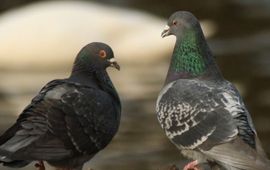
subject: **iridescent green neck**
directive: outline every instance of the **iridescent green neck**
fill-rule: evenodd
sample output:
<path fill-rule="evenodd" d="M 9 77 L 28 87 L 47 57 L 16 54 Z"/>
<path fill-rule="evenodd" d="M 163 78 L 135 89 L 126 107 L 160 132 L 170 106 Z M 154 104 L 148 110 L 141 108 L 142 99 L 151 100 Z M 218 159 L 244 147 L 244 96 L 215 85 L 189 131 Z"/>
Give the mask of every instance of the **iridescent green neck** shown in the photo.
<path fill-rule="evenodd" d="M 196 76 L 200 75 L 204 73 L 206 69 L 206 64 L 203 57 L 202 45 L 196 32 L 192 30 L 186 32 L 185 33 L 181 39 L 177 40 L 172 58 L 171 67 L 171 71 L 181 73 L 187 74 L 191 76 Z"/>

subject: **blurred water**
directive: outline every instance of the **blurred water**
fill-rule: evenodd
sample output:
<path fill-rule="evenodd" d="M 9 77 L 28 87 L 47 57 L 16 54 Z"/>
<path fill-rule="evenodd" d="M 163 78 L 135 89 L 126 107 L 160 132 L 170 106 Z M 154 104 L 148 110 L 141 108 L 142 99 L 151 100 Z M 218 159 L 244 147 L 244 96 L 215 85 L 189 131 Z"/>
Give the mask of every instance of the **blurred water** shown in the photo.
<path fill-rule="evenodd" d="M 173 1 L 167 2 L 159 0 L 158 1 L 142 0 L 138 1 L 132 0 L 109 1 L 110 3 L 124 7 L 135 7 L 167 18 L 172 12 L 178 9 L 183 9 L 192 11 L 201 19 L 208 19 L 216 25 L 217 29 L 215 36 L 208 40 L 210 46 L 225 77 L 229 80 L 235 83 L 243 96 L 246 104 L 251 114 L 260 138 L 267 153 L 270 154 L 270 146 L 266 144 L 270 143 L 270 128 L 269 124 L 270 116 L 269 112 L 270 108 L 270 25 L 270 14 L 269 12 L 270 4 L 266 1 L 261 0 L 253 1 L 236 0 L 238 1 L 220 0 L 214 1 L 206 0 L 200 7 L 195 0 L 186 2 L 180 1 Z M 157 95 L 162 86 L 168 68 L 170 53 L 162 58 L 164 59 L 154 60 L 149 64 L 143 64 L 121 63 L 122 67 L 121 72 L 110 71 L 113 81 L 120 94 L 123 106 L 122 122 L 119 132 L 110 145 L 86 165 L 85 169 L 89 167 L 99 170 L 109 170 L 127 169 L 131 170 L 140 169 L 163 169 L 171 164 L 177 164 L 180 168 L 186 160 L 184 160 L 174 146 L 168 141 L 157 122 L 154 108 Z M 33 71 L 17 72 L 7 71 L 0 72 L 1 81 L 0 84 L 0 128 L 1 132 L 16 120 L 16 116 L 46 82 L 54 78 L 64 77 L 68 75 L 67 70 L 55 72 Z M 35 169 L 29 166 L 24 169 Z M 161 32 L 164 25 L 160 25 Z M 0 168 L 6 170 L 9 168 Z"/>

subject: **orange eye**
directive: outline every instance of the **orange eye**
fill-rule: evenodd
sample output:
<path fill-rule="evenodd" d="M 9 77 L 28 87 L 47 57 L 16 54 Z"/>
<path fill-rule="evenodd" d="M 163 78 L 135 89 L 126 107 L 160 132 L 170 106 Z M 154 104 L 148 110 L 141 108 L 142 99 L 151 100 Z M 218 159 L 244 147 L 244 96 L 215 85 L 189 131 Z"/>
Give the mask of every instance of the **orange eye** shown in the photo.
<path fill-rule="evenodd" d="M 101 50 L 99 51 L 99 55 L 101 58 L 105 58 L 106 57 L 106 53 L 105 50 Z"/>
<path fill-rule="evenodd" d="M 177 25 L 177 21 L 175 19 L 173 22 L 173 25 Z"/>

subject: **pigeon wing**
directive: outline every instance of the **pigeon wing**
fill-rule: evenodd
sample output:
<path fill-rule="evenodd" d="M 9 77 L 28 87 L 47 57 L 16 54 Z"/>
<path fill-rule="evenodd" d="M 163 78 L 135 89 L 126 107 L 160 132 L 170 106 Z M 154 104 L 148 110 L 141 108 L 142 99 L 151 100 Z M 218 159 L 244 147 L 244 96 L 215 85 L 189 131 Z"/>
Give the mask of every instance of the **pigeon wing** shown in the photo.
<path fill-rule="evenodd" d="M 70 157 L 75 154 L 79 154 L 83 152 L 90 153 L 95 153 L 111 140 L 112 136 L 108 135 L 114 133 L 114 130 L 118 127 L 112 127 L 110 122 L 106 119 L 108 115 L 113 118 L 113 103 L 107 94 L 99 90 L 86 87 L 80 87 L 80 84 L 69 83 L 61 81 L 53 81 L 44 87 L 37 96 L 33 99 L 31 104 L 25 109 L 16 122 L 0 139 L 1 144 L 0 149 L 1 161 L 6 163 L 18 160 L 59 160 Z M 104 131 L 100 130 L 103 125 Z M 110 125 L 111 129 L 107 128 Z"/>
<path fill-rule="evenodd" d="M 168 85 L 162 90 L 157 103 L 158 118 L 167 135 L 173 143 L 181 149 L 199 150 L 207 156 L 215 160 L 224 166 L 237 169 L 245 169 L 249 170 L 258 169 L 265 169 L 265 167 L 269 166 L 269 161 L 263 156 L 265 155 L 257 152 L 259 143 L 250 117 L 237 90 L 228 82 L 224 82 L 219 84 L 215 84 L 207 81 L 199 81 L 195 80 L 179 80 Z"/>
<path fill-rule="evenodd" d="M 14 160 L 30 160 L 35 158 L 27 153 L 27 149 L 32 150 L 39 140 L 43 140 L 45 144 L 45 137 L 48 138 L 49 134 L 47 108 L 50 107 L 49 103 L 45 96 L 49 91 L 57 86 L 62 86 L 60 85 L 64 83 L 60 80 L 55 80 L 50 82 L 45 86 L 41 90 L 36 97 L 33 98 L 31 103 L 26 107 L 20 115 L 15 124 L 4 133 L 0 138 L 0 154 L 1 156 L 0 161 L 5 163 L 3 165 L 12 166 L 12 164 L 18 162 Z M 62 141 L 54 141 L 49 144 L 48 142 L 46 147 L 54 149 L 61 147 L 65 152 Z"/>
<path fill-rule="evenodd" d="M 69 141 L 65 144 L 69 146 L 74 150 L 79 153 L 85 153 L 92 154 L 97 152 L 105 147 L 109 142 L 118 129 L 118 121 L 116 106 L 111 97 L 106 93 L 100 90 L 86 87 L 79 87 L 81 89 L 75 88 L 62 96 L 61 99 L 56 106 L 51 108 L 53 110 L 58 110 L 62 114 L 54 114 L 54 112 L 49 112 L 49 120 L 50 128 L 53 134 L 60 137 L 64 141 Z"/>
<path fill-rule="evenodd" d="M 172 142 L 181 149 L 190 149 L 201 148 L 207 150 L 216 145 L 222 143 L 232 140 L 237 136 L 238 132 L 237 126 L 230 111 L 227 108 L 228 103 L 226 103 L 224 96 L 224 90 L 215 88 L 213 84 L 200 81 L 183 79 L 170 83 L 162 90 L 158 100 L 157 106 L 158 118 L 165 132 Z"/>

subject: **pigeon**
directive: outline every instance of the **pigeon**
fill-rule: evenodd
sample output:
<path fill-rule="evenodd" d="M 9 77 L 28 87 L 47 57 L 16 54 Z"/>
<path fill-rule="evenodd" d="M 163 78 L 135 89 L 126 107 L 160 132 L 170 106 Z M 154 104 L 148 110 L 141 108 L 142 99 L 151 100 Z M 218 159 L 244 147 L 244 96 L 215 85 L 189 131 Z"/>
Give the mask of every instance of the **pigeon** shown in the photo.
<path fill-rule="evenodd" d="M 255 129 L 250 115 L 244 103 L 242 98 L 234 85 L 225 79 L 220 71 L 208 46 L 199 23 L 195 16 L 191 13 L 186 11 L 177 11 L 171 15 L 166 26 L 160 36 L 165 37 L 171 35 L 176 36 L 176 41 L 169 68 L 164 85 L 158 96 L 156 103 L 156 109 L 158 120 L 167 137 L 181 152 L 185 157 L 195 160 L 185 165 L 184 170 L 198 170 L 200 165 L 208 164 L 212 168 L 216 168 L 230 170 L 263 170 L 270 169 L 270 163 L 263 150 Z"/>
<path fill-rule="evenodd" d="M 114 57 L 113 51 L 108 45 L 98 42 L 94 42 L 83 47 L 76 57 L 71 74 L 67 79 L 58 79 L 51 81 L 45 85 L 37 95 L 33 98 L 31 102 L 22 112 L 19 116 L 15 124 L 8 129 L 0 138 L 0 161 L 4 166 L 20 168 L 25 166 L 34 161 L 40 161 L 35 165 L 40 169 L 45 169 L 43 161 L 58 169 L 65 170 L 81 170 L 85 162 L 89 161 L 92 157 L 109 144 L 116 133 L 120 124 L 121 110 L 121 105 L 119 97 L 116 90 L 111 81 L 106 69 L 111 66 L 119 70 L 120 68 Z"/>

